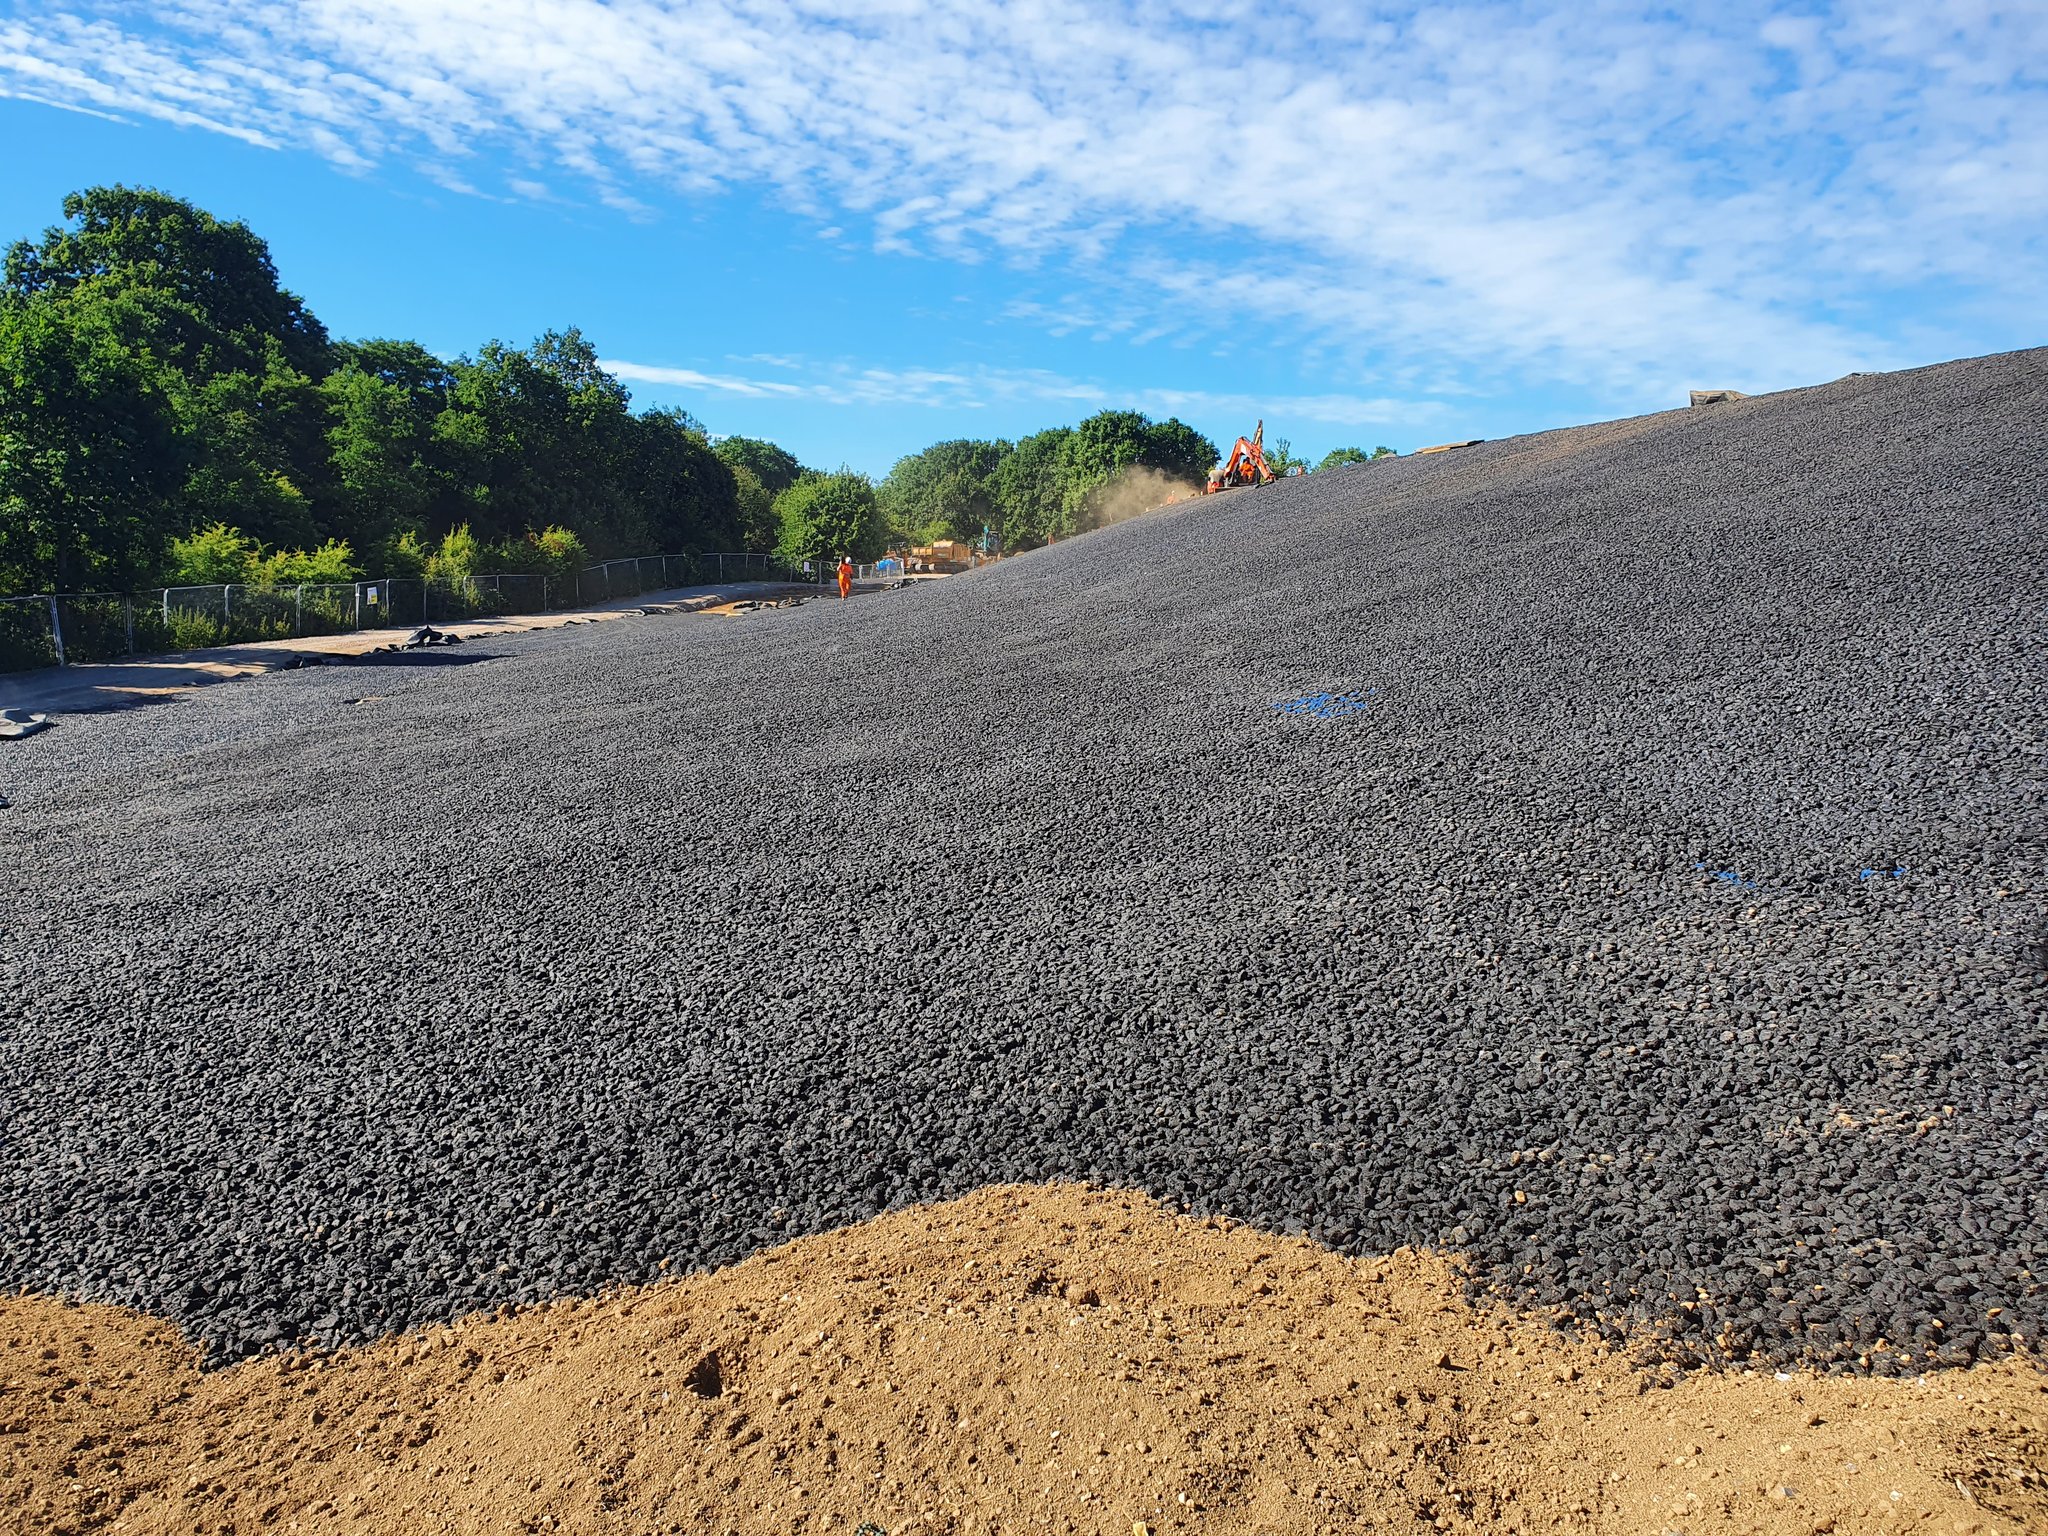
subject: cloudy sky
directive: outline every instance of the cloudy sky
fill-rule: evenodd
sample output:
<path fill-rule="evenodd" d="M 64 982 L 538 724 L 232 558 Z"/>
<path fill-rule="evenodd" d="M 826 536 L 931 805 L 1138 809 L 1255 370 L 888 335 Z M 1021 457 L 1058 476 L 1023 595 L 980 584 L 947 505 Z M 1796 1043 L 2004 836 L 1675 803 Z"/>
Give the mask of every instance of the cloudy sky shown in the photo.
<path fill-rule="evenodd" d="M 1765 390 L 2048 341 L 2048 0 L 1697 6 L 1699 20 L 1587 1 L 1420 7 L 1328 4 L 745 0 L 0 0 L 0 235 L 28 234 L 55 220 L 65 190 L 115 180 L 158 185 L 249 223 L 270 241 L 285 280 L 341 335 L 409 335 L 446 354 L 576 323 L 646 403 L 683 403 L 717 431 L 772 435 L 812 463 L 872 470 L 939 437 L 1015 435 L 1114 404 L 1179 415 L 1225 443 L 1261 415 L 1300 451 L 1488 436 L 1677 405 L 1694 385 Z"/>

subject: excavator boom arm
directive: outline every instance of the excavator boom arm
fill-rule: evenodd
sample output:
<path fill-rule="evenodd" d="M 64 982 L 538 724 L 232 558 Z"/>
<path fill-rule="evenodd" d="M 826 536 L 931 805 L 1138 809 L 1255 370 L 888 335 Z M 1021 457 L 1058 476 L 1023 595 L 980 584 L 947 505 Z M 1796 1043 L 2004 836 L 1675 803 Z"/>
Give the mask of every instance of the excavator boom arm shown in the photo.
<path fill-rule="evenodd" d="M 1277 479 L 1263 452 L 1263 422 L 1261 418 L 1250 438 L 1237 438 L 1226 464 L 1211 477 L 1207 489 L 1212 492 L 1236 486 L 1265 484 Z"/>

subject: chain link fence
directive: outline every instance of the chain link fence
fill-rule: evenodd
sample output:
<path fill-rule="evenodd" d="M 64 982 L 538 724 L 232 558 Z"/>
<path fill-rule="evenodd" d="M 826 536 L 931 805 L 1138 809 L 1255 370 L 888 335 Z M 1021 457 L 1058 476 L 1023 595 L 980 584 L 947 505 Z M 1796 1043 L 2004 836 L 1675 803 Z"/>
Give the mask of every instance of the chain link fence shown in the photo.
<path fill-rule="evenodd" d="M 715 553 L 699 555 L 653 556 L 602 562 L 564 578 L 532 573 L 498 573 L 448 580 L 393 578 L 348 583 L 265 586 L 238 584 L 174 587 L 133 594 L 89 593 L 0 598 L 0 673 L 244 643 L 547 612 L 594 605 L 685 586 L 808 579 L 766 554 Z"/>

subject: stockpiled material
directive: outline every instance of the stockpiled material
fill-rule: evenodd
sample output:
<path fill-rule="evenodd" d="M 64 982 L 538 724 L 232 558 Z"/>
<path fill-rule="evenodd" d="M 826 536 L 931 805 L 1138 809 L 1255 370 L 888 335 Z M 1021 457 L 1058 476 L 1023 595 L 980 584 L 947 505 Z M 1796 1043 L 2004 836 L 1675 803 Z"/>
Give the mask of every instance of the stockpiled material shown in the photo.
<path fill-rule="evenodd" d="M 6 745 L 12 878 L 3 892 L 6 1132 L 0 1281 L 162 1310 L 228 1357 L 306 1336 L 344 1339 L 739 1257 L 783 1238 L 995 1181 L 1094 1178 L 1369 1253 L 1410 1241 L 1468 1253 L 1481 1280 L 1611 1334 L 1625 1322 L 1681 1364 L 1722 1357 L 1893 1370 L 1994 1355 L 2041 1334 L 2047 1122 L 2043 613 L 2048 610 L 2048 353 L 2030 352 L 1341 470 L 1173 509 L 942 584 L 735 618 L 656 617 L 479 643 L 456 654 L 272 676 Z"/>
<path fill-rule="evenodd" d="M 274 1356 L 203 1375 L 168 1325 L 116 1310 L 0 1296 L 0 1379 L 11 1386 L 0 1444 L 0 1533 L 154 1536 L 283 1531 L 309 1536 L 483 1536 L 559 1532 L 588 1536 L 1001 1536 L 1026 1530 L 1046 1536 L 1434 1536 L 1553 1531 L 1700 1536 L 1895 1536 L 1902 1531 L 2024 1536 L 2048 1523 L 2048 1375 L 2015 1361 L 1906 1381 L 1640 1371 L 1595 1343 L 1553 1335 L 1542 1321 L 1462 1304 L 1458 1274 L 1435 1254 L 1343 1261 L 1310 1243 L 1181 1216 L 1108 1191 L 996 1188 L 780 1247 L 719 1273 L 420 1332 L 348 1351 Z"/>

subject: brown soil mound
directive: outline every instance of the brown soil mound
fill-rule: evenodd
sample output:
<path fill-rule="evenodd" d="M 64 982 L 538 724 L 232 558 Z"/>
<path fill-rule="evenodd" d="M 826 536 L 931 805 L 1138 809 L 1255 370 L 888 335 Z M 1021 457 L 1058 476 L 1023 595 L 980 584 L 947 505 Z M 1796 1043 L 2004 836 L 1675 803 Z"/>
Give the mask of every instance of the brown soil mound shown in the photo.
<path fill-rule="evenodd" d="M 1909 1382 L 1731 1375 L 1670 1379 L 1521 1316 L 1470 1307 L 1449 1261 L 1407 1252 L 1363 1262 L 1221 1222 L 1174 1218 L 1141 1197 L 1069 1187 L 1011 1187 L 792 1244 L 726 1271 L 594 1301 L 566 1303 L 329 1354 L 267 1359 L 204 1376 L 175 1329 L 128 1313 L 25 1297 L 0 1301 L 0 1528 L 17 1532 L 834 1532 L 843 1533 L 1439 1531 L 1851 1532 L 2048 1530 L 2048 1375 L 2019 1362 Z"/>

